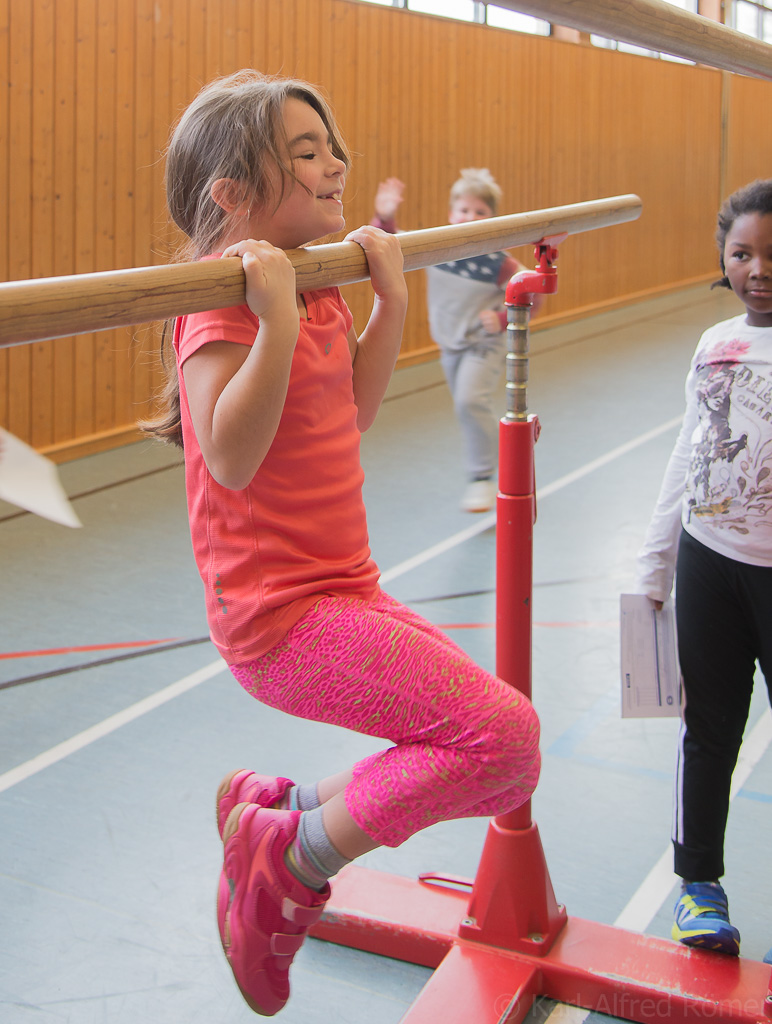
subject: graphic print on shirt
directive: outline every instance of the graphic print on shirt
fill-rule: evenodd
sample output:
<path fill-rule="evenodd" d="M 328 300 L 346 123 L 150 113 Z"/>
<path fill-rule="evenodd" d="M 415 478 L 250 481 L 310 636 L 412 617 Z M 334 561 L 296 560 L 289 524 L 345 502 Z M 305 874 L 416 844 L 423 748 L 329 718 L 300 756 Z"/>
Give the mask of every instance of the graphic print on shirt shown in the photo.
<path fill-rule="evenodd" d="M 439 264 L 437 269 L 465 278 L 487 282 L 497 282 L 503 262 L 507 259 L 507 254 L 500 252 Z"/>
<path fill-rule="evenodd" d="M 746 535 L 759 527 L 769 530 L 772 505 L 772 437 L 769 430 L 772 417 L 772 380 L 741 361 L 749 346 L 745 341 L 729 342 L 715 346 L 705 354 L 695 369 L 699 426 L 694 444 L 690 473 L 689 518 L 696 516 Z"/>

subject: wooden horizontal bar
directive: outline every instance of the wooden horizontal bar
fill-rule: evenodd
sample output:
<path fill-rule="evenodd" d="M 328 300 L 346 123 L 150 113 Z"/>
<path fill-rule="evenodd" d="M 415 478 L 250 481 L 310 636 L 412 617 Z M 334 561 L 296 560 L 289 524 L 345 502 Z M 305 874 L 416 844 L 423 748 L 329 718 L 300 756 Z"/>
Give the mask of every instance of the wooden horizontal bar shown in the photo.
<path fill-rule="evenodd" d="M 210 309 L 243 304 L 245 300 L 244 276 L 240 259 L 227 259 L 14 282 L 0 284 L 0 347 L 143 323 Z M 609 226 L 636 219 L 641 213 L 641 200 L 635 195 L 623 195 L 599 200 L 399 234 L 406 271 L 448 261 L 492 252 L 559 234 L 571 234 Z M 367 280 L 368 270 L 365 253 L 356 242 L 339 242 L 288 251 L 295 270 L 299 292 Z"/>
<path fill-rule="evenodd" d="M 662 0 L 496 0 L 497 5 L 561 25 L 672 55 L 727 71 L 772 80 L 772 46 L 707 18 L 681 9 Z"/>

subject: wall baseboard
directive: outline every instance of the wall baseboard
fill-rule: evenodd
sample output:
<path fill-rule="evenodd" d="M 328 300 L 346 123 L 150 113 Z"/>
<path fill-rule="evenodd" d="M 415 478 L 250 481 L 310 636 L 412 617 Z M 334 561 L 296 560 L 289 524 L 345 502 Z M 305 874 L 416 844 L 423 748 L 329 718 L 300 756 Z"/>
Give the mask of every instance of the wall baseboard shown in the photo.
<path fill-rule="evenodd" d="M 140 441 L 144 436 L 134 423 L 102 432 L 87 435 L 39 448 L 40 453 L 58 464 L 101 452 L 110 450 Z"/>

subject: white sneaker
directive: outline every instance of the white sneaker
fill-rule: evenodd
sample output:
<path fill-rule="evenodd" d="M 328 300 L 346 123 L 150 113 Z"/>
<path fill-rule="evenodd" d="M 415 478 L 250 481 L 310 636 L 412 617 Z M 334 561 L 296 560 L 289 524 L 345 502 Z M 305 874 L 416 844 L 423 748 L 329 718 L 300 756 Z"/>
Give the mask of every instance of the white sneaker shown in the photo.
<path fill-rule="evenodd" d="M 495 482 L 491 479 L 470 481 L 462 497 L 461 506 L 462 510 L 474 513 L 490 511 L 496 503 L 497 489 Z"/>

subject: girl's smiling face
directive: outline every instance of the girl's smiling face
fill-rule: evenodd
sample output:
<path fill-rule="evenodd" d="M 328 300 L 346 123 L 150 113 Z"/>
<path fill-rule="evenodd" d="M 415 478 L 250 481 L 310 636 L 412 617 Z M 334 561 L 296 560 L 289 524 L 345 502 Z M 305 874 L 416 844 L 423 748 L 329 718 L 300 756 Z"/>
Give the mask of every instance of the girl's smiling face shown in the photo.
<path fill-rule="evenodd" d="M 345 225 L 342 198 L 345 181 L 346 164 L 332 152 L 332 141 L 322 119 L 315 109 L 302 100 L 290 96 L 284 103 L 284 127 L 288 144 L 285 158 L 299 181 L 290 180 L 286 183 L 284 197 L 276 210 L 271 203 L 268 209 L 255 211 L 255 235 L 282 249 L 295 248 L 342 229 Z M 276 169 L 275 194 L 280 192 L 279 173 Z"/>
<path fill-rule="evenodd" d="M 724 267 L 732 289 L 746 306 L 748 324 L 757 327 L 772 327 L 772 214 L 747 213 L 737 217 L 727 234 L 724 247 Z"/>

